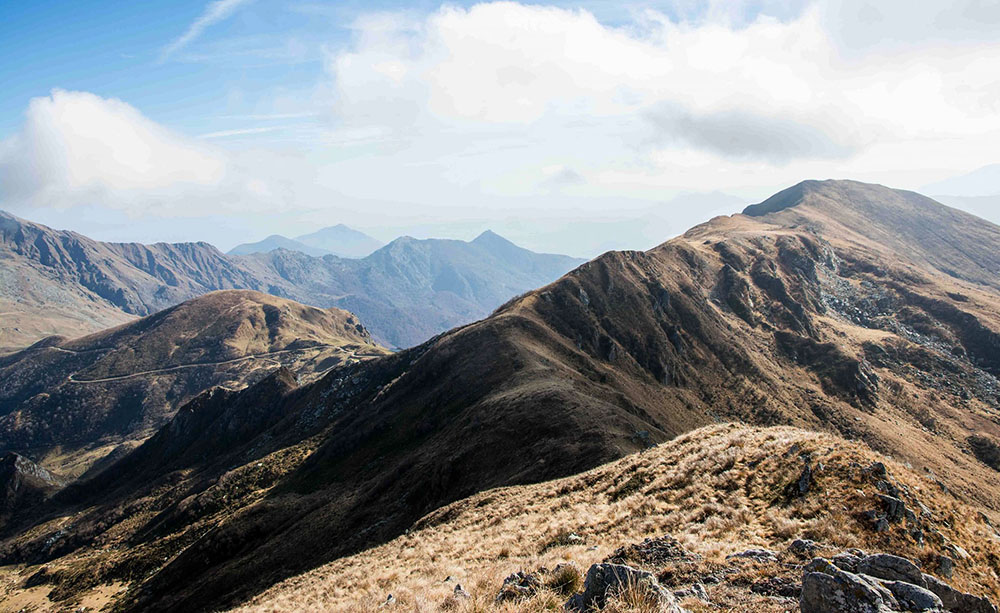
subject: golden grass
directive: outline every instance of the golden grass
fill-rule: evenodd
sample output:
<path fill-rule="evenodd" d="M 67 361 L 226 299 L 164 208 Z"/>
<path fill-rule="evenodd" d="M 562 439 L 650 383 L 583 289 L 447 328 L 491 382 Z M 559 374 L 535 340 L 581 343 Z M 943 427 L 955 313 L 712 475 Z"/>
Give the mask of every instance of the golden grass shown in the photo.
<path fill-rule="evenodd" d="M 849 546 L 894 553 L 925 561 L 956 543 L 968 551 L 972 559 L 958 562 L 953 585 L 997 599 L 1000 589 L 996 574 L 1000 548 L 984 522 L 951 495 L 941 491 L 930 477 L 918 476 L 899 464 L 880 457 L 862 446 L 828 436 L 785 427 L 763 429 L 721 424 L 692 432 L 668 443 L 576 476 L 539 484 L 486 491 L 428 514 L 407 533 L 384 545 L 334 562 L 278 584 L 234 611 L 241 613 L 273 613 L 289 611 L 378 611 L 390 592 L 396 600 L 392 611 L 488 611 L 529 613 L 559 610 L 566 597 L 548 588 L 526 602 L 497 605 L 492 602 L 506 575 L 573 560 L 583 569 L 609 555 L 617 546 L 668 533 L 703 560 L 660 575 L 670 588 L 681 587 L 708 573 L 734 566 L 738 569 L 724 583 L 708 587 L 714 602 L 725 610 L 782 611 L 786 605 L 748 591 L 755 580 L 788 571 L 782 565 L 731 564 L 725 556 L 750 547 L 766 547 L 783 553 L 794 538 L 810 538 L 827 547 L 830 555 Z M 938 530 L 942 538 L 918 545 L 899 524 L 879 535 L 862 523 L 858 512 L 878 508 L 876 488 L 862 470 L 874 461 L 884 461 L 894 481 L 909 492 L 903 496 L 916 511 L 916 499 L 934 511 L 925 531 Z M 821 464 L 810 492 L 802 497 L 786 497 L 786 487 L 797 479 L 803 467 L 802 454 L 810 455 L 814 468 Z M 625 595 L 609 610 L 639 612 L 645 609 Z M 452 594 L 457 581 L 472 595 L 470 599 L 456 599 Z M 584 538 L 573 544 L 564 537 L 571 532 Z M 688 608 L 700 610 L 697 600 Z"/>

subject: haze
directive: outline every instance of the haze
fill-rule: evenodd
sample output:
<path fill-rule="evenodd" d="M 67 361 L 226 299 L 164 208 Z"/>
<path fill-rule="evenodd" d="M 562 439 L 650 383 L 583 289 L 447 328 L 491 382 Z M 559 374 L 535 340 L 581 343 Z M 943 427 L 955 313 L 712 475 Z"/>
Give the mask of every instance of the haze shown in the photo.
<path fill-rule="evenodd" d="M 1000 222 L 1000 184 L 995 143 L 1000 142 L 1000 5 L 969 0 L 949 3 L 834 1 L 829 2 L 429 3 L 218 0 L 134 5 L 85 2 L 5 4 L 0 21 L 0 142 L 0 207 L 23 217 L 107 241 L 209 241 L 223 250 L 276 233 L 293 236 L 343 222 L 386 242 L 402 234 L 470 239 L 488 227 L 529 249 L 589 257 L 611 248 L 648 248 L 714 215 L 734 212 L 804 178 L 851 178 L 919 191 Z"/>

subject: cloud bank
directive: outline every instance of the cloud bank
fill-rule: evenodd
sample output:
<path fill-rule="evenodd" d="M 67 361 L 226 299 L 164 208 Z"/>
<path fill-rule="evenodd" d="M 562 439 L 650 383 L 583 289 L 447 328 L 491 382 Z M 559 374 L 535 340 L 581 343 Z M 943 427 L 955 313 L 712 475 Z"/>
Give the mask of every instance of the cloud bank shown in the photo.
<path fill-rule="evenodd" d="M 692 2 L 672 15 L 643 9 L 610 25 L 587 10 L 511 2 L 484 3 L 465 8 L 447 5 L 428 13 L 366 13 L 351 24 L 352 39 L 329 48 L 309 106 L 282 109 L 280 117 L 315 117 L 308 127 L 254 123 L 185 136 L 158 125 L 124 102 L 80 92 L 58 92 L 30 103 L 22 130 L 0 151 L 0 196 L 27 205 L 101 204 L 135 212 L 183 207 L 194 214 L 233 210 L 288 210 L 360 203 L 356 215 L 453 215 L 476 206 L 484 216 L 529 215 L 542 210 L 570 209 L 580 216 L 614 213 L 608 207 L 648 207 L 685 192 L 723 189 L 755 198 L 805 178 L 858 178 L 912 188 L 997 161 L 995 143 L 1000 141 L 1000 27 L 1000 8 L 973 0 L 937 5 L 895 1 L 831 0 L 824 2 Z M 216 1 L 167 51 L 177 51 L 238 8 L 239 0 Z"/>

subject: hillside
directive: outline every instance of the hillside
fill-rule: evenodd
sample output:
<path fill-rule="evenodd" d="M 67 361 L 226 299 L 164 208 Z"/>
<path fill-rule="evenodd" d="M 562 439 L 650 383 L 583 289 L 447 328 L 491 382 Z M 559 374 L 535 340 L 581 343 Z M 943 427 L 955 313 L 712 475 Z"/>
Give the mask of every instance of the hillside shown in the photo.
<path fill-rule="evenodd" d="M 400 239 L 362 259 L 311 256 L 281 248 L 266 253 L 241 256 L 225 255 L 206 243 L 157 244 L 103 243 L 72 232 L 58 231 L 0 212 L 0 353 L 24 347 L 49 335 L 79 336 L 155 312 L 211 291 L 227 289 L 255 290 L 323 308 L 340 307 L 355 313 L 381 344 L 394 347 L 410 347 L 451 328 L 484 317 L 509 298 L 556 279 L 583 260 L 525 251 L 502 239 L 470 241 Z M 321 231 L 315 242 L 330 238 Z"/>
<path fill-rule="evenodd" d="M 51 586 L 53 599 L 68 602 L 92 587 L 128 583 L 118 607 L 126 611 L 209 610 L 240 603 L 277 581 L 393 539 L 439 507 L 491 488 L 569 476 L 721 420 L 761 425 L 793 425 L 861 442 L 936 480 L 962 503 L 997 520 L 1000 476 L 996 460 L 1000 430 L 1000 296 L 971 259 L 960 254 L 1000 251 L 997 226 L 885 187 L 846 182 L 809 182 L 741 215 L 717 218 L 648 252 L 611 252 L 499 308 L 493 315 L 391 356 L 333 370 L 316 383 L 300 386 L 279 373 L 242 392 L 218 392 L 198 397 L 146 443 L 88 481 L 64 490 L 22 524 L 7 531 L 0 557 L 6 564 L 59 565 L 33 585 Z M 881 229 L 900 224 L 898 246 L 879 239 Z M 947 240 L 937 244 L 921 238 L 933 222 Z"/>
<path fill-rule="evenodd" d="M 575 476 L 533 485 L 493 489 L 448 505 L 421 518 L 408 533 L 380 546 L 339 560 L 276 585 L 234 611 L 240 613 L 271 613 L 309 611 L 376 611 L 391 592 L 400 611 L 540 611 L 559 609 L 569 594 L 580 589 L 573 573 L 541 575 L 545 584 L 536 594 L 504 604 L 494 602 L 506 577 L 518 572 L 571 564 L 581 572 L 627 548 L 617 561 L 653 571 L 667 589 L 682 591 L 701 583 L 709 602 L 682 593 L 681 604 L 692 611 L 795 611 L 805 565 L 813 556 L 829 558 L 848 549 L 890 553 L 917 561 L 929 573 L 968 593 L 1000 600 L 1000 583 L 989 569 L 997 566 L 1000 538 L 995 529 L 952 495 L 941 491 L 930 475 L 920 475 L 863 447 L 835 437 L 785 427 L 755 428 L 730 424 L 699 429 L 662 445 Z M 876 532 L 862 512 L 883 509 L 878 477 L 872 470 L 880 464 L 888 468 L 883 482 L 903 490 L 906 507 L 926 510 L 918 520 L 927 542 L 914 541 L 911 522 L 894 522 L 886 532 Z M 733 556 L 753 548 L 775 553 L 758 561 Z M 818 467 L 804 492 L 798 488 L 805 466 Z M 646 538 L 655 539 L 661 549 L 641 546 Z M 942 557 L 954 562 L 952 573 L 942 563 Z M 469 596 L 455 598 L 456 584 Z M 969 557 L 955 556 L 959 546 Z"/>
<path fill-rule="evenodd" d="M 322 310 L 256 292 L 233 290 L 211 293 L 122 326 L 73 340 L 52 336 L 22 351 L 0 358 L 0 448 L 30 455 L 51 469 L 77 475 L 97 459 L 121 445 L 120 454 L 167 422 L 180 406 L 213 385 L 238 388 L 254 383 L 280 366 L 288 367 L 306 381 L 336 365 L 384 354 L 353 315 L 336 309 Z"/>

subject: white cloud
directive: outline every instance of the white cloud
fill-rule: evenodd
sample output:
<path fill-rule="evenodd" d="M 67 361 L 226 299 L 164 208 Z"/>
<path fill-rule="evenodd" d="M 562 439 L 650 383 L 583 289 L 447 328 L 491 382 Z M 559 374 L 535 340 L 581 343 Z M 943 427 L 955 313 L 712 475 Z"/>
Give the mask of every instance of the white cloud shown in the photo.
<path fill-rule="evenodd" d="M 548 187 L 537 179 L 539 168 L 563 163 L 586 175 L 591 193 L 602 193 L 601 177 L 617 177 L 607 187 L 635 195 L 669 187 L 703 189 L 719 187 L 721 176 L 736 186 L 776 185 L 810 176 L 856 176 L 910 185 L 925 181 L 931 168 L 943 176 L 953 169 L 988 164 L 1000 135 L 1000 92 L 994 68 L 1000 64 L 1000 40 L 988 9 L 983 21 L 970 11 L 982 4 L 970 0 L 951 8 L 914 8 L 911 2 L 879 2 L 880 23 L 872 23 L 861 0 L 835 0 L 811 5 L 781 20 L 762 15 L 740 20 L 747 6 L 729 2 L 709 2 L 689 20 L 674 21 L 657 12 L 646 12 L 626 27 L 608 27 L 588 12 L 502 1 L 465 8 L 445 7 L 421 19 L 406 15 L 378 14 L 357 21 L 353 46 L 331 52 L 327 63 L 334 85 L 333 111 L 344 130 L 381 130 L 390 136 L 382 143 L 380 173 L 398 162 L 402 173 L 417 160 L 436 160 L 448 175 L 495 193 L 524 193 L 526 186 Z M 351 181 L 369 175 L 349 162 L 339 184 L 366 196 L 392 195 L 372 189 L 392 186 Z M 921 32 L 942 31 L 922 39 L 896 24 L 924 23 Z M 900 45 L 880 44 L 878 40 L 898 40 Z M 477 151 L 475 163 L 465 155 Z"/>
<path fill-rule="evenodd" d="M 209 214 L 224 211 L 254 211 L 281 209 L 290 206 L 295 190 L 282 182 L 311 182 L 309 171 L 298 171 L 295 156 L 260 153 L 237 155 L 178 134 L 144 116 L 135 108 L 120 100 L 103 98 L 91 93 L 55 90 L 48 96 L 33 99 L 29 104 L 22 127 L 15 135 L 0 143 L 0 200 L 9 208 L 42 207 L 66 208 L 93 204 L 134 214 L 165 216 Z"/>
<path fill-rule="evenodd" d="M 161 61 L 165 61 L 174 53 L 183 48 L 201 36 L 204 31 L 211 26 L 227 18 L 243 5 L 251 0 L 215 0 L 207 5 L 200 16 L 195 20 L 183 34 L 165 47 L 161 53 Z"/>

